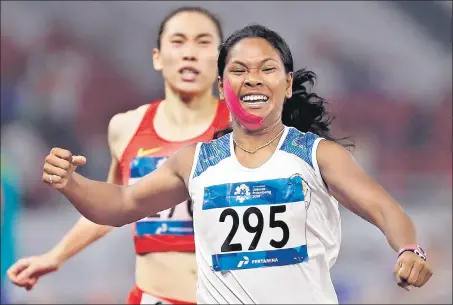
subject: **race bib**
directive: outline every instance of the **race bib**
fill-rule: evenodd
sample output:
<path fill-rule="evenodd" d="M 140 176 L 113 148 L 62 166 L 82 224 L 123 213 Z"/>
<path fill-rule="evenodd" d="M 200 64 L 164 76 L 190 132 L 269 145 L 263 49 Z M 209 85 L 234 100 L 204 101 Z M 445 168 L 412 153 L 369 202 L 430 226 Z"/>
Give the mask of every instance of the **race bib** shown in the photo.
<path fill-rule="evenodd" d="M 231 183 L 206 187 L 204 191 L 203 212 L 203 217 L 217 220 L 219 226 L 216 232 L 225 232 L 225 234 L 217 234 L 211 236 L 213 240 L 212 266 L 215 271 L 222 271 L 268 267 L 296 264 L 306 261 L 308 257 L 305 233 L 307 209 L 309 205 L 310 195 L 308 185 L 298 174 L 289 178 L 285 178 L 250 182 Z"/>
<path fill-rule="evenodd" d="M 151 215 L 136 222 L 136 235 L 193 235 L 193 206 L 191 201 L 189 200 L 169 209 Z M 136 183 L 138 180 L 160 167 L 168 158 L 164 157 L 137 157 L 132 160 L 130 170 L 130 177 L 129 184 Z"/>

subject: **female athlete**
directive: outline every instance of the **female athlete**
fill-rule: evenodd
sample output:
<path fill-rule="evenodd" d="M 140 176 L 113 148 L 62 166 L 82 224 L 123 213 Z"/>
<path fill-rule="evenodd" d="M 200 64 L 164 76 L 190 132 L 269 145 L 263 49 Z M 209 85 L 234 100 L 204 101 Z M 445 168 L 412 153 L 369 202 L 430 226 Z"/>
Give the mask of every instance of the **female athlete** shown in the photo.
<path fill-rule="evenodd" d="M 170 154 L 189 143 L 211 140 L 215 131 L 225 128 L 231 122 L 227 106 L 213 95 L 212 88 L 217 76 L 216 63 L 219 45 L 222 39 L 222 30 L 218 20 L 209 11 L 196 7 L 183 7 L 169 14 L 161 23 L 157 43 L 158 47 L 153 52 L 154 68 L 162 72 L 165 83 L 165 99 L 141 106 L 134 110 L 114 116 L 109 125 L 108 133 L 109 147 L 113 158 L 107 182 L 125 185 L 132 184 L 164 163 Z M 195 303 L 197 269 L 195 260 L 191 202 L 186 198 L 178 205 L 165 210 L 146 214 L 134 224 L 134 240 L 136 255 L 136 287 L 131 291 L 127 303 L 132 304 L 150 304 L 161 303 L 182 304 Z M 109 226 L 98 225 L 82 217 L 60 243 L 44 255 L 24 258 L 11 267 L 8 273 L 9 277 L 14 284 L 30 289 L 34 286 L 41 276 L 58 269 L 61 264 L 113 229 Z"/>
<path fill-rule="evenodd" d="M 329 139 L 329 122 L 325 116 L 323 100 L 306 89 L 305 84 L 314 80 L 314 74 L 304 70 L 293 72 L 293 60 L 288 46 L 278 34 L 262 26 L 252 25 L 237 31 L 221 45 L 218 61 L 219 88 L 233 117 L 232 131 L 210 142 L 187 145 L 171 156 L 165 164 L 133 185 L 123 187 L 91 180 L 75 173 L 76 166 L 85 164 L 86 160 L 83 156 L 74 156 L 67 150 L 55 147 L 46 158 L 42 180 L 62 192 L 85 217 L 96 223 L 120 226 L 136 221 L 147 215 L 168 209 L 185 200 L 192 199 L 198 271 L 197 303 L 255 303 L 338 303 L 337 297 L 332 284 L 329 270 L 337 259 L 340 243 L 340 220 L 338 202 L 376 226 L 384 233 L 391 247 L 398 253 L 394 271 L 397 284 L 404 288 L 421 287 L 430 279 L 432 272 L 426 261 L 426 254 L 418 244 L 413 224 L 397 202 L 361 169 L 344 147 Z"/>

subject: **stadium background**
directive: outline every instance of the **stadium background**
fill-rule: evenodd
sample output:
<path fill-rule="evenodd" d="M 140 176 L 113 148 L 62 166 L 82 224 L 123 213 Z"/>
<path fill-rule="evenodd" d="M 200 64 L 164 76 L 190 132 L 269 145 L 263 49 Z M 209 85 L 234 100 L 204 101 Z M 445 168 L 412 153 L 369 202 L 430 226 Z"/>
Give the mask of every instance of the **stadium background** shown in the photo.
<path fill-rule="evenodd" d="M 181 5 L 198 5 L 213 11 L 220 17 L 226 36 L 242 26 L 254 22 L 263 24 L 279 32 L 290 44 L 297 68 L 306 67 L 318 74 L 317 92 L 328 99 L 335 115 L 334 130 L 337 136 L 353 136 L 357 146 L 354 155 L 363 167 L 397 199 L 415 222 L 422 243 L 427 249 L 435 277 L 423 288 L 407 292 L 397 287 L 391 274 L 396 257 L 380 231 L 342 208 L 343 242 L 339 258 L 332 272 L 341 303 L 452 303 L 452 285 L 452 86 L 451 1 L 351 2 L 247 2 L 183 2 L 49 2 L 1 1 L 1 138 L 2 204 L 2 281 L 6 269 L 15 258 L 39 254 L 51 248 L 74 223 L 79 215 L 61 195 L 40 182 L 43 159 L 52 146 L 59 146 L 86 155 L 89 163 L 79 171 L 91 178 L 105 180 L 109 164 L 109 156 L 106 139 L 107 123 L 113 114 L 130 109 L 163 96 L 163 79 L 152 67 L 152 49 L 155 45 L 158 24 L 165 14 Z M 118 229 L 66 263 L 58 272 L 45 277 L 30 293 L 6 283 L 6 290 L 12 303 L 123 303 L 134 281 L 134 257 L 130 226 Z"/>

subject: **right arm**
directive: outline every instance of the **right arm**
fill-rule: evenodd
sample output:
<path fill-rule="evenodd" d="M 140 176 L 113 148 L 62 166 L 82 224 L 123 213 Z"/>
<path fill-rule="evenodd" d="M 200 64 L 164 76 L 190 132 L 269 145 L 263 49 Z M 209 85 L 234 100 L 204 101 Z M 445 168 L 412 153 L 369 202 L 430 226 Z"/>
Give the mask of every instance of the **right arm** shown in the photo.
<path fill-rule="evenodd" d="M 45 160 L 49 165 L 43 175 L 43 181 L 58 189 L 74 206 L 84 216 L 95 223 L 114 226 L 122 226 L 136 221 L 160 211 L 173 207 L 189 198 L 188 191 L 186 185 L 192 165 L 196 145 L 192 144 L 181 149 L 174 154 L 159 168 L 141 179 L 137 183 L 127 186 L 119 186 L 88 179 L 74 172 L 76 165 L 85 164 L 85 157 L 73 157 L 69 151 L 55 148 Z M 53 184 L 48 181 L 51 174 Z M 109 201 L 109 205 L 101 204 Z"/>

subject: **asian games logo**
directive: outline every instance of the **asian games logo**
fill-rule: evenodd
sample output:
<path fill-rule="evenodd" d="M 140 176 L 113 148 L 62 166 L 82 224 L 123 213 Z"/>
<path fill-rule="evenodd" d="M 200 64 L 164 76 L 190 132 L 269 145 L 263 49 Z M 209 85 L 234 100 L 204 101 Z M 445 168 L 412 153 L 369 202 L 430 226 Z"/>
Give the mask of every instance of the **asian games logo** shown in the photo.
<path fill-rule="evenodd" d="M 238 186 L 237 186 L 235 190 L 234 195 L 236 196 L 236 200 L 241 203 L 242 203 L 246 200 L 250 199 L 250 189 L 247 185 L 243 184 L 242 184 Z"/>

